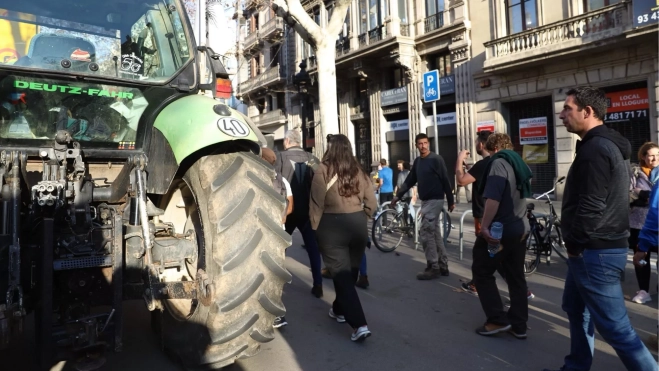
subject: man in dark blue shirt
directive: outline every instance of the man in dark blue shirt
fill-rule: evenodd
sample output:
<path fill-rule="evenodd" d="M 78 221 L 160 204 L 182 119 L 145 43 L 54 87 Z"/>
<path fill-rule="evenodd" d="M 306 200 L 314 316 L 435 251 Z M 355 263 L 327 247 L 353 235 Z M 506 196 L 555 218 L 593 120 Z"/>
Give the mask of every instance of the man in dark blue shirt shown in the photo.
<path fill-rule="evenodd" d="M 440 231 L 439 216 L 443 208 L 445 195 L 448 202 L 448 210 L 453 211 L 455 207 L 454 200 L 446 166 L 442 156 L 431 152 L 429 148 L 429 140 L 427 134 L 421 133 L 416 136 L 415 141 L 420 154 L 415 160 L 409 174 L 392 201 L 392 207 L 410 189 L 418 182 L 418 196 L 422 202 L 421 212 L 422 218 L 419 234 L 420 239 L 423 245 L 427 262 L 427 268 L 416 276 L 418 280 L 429 280 L 449 275 L 447 254 Z"/>

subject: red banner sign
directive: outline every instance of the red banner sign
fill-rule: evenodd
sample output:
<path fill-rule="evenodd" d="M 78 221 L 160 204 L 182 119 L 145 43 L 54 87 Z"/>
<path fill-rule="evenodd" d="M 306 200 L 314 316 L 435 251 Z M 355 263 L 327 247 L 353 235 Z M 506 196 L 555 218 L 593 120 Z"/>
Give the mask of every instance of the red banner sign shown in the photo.
<path fill-rule="evenodd" d="M 607 93 L 608 103 L 607 113 L 649 109 L 648 89 L 644 88 L 636 89 Z"/>
<path fill-rule="evenodd" d="M 524 145 L 531 144 L 548 144 L 547 123 L 547 117 L 537 117 L 535 118 L 528 118 L 519 120 L 519 126 L 520 144 Z"/>
<path fill-rule="evenodd" d="M 495 122 L 492 120 L 488 121 L 477 122 L 477 132 L 486 131 L 494 132 L 495 130 Z"/>

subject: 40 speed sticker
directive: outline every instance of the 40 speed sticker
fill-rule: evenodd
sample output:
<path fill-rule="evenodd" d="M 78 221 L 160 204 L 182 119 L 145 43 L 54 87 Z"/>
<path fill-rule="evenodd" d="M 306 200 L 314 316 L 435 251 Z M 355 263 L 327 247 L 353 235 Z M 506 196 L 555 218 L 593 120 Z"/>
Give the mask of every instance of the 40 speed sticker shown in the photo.
<path fill-rule="evenodd" d="M 236 119 L 228 117 L 228 118 L 225 117 L 218 120 L 217 123 L 218 128 L 225 134 L 230 136 L 237 137 L 245 137 L 250 134 L 250 130 L 247 124 L 241 122 Z"/>

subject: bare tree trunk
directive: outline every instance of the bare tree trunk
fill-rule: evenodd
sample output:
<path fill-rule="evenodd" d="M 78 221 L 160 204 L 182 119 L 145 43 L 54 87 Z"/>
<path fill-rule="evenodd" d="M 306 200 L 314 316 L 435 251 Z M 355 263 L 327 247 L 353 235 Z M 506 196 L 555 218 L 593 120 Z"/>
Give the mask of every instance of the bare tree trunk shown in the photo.
<path fill-rule="evenodd" d="M 333 42 L 325 42 L 317 46 L 316 53 L 319 90 L 319 105 L 321 130 L 322 138 L 316 138 L 316 143 L 324 149 L 325 136 L 328 134 L 339 134 L 339 126 L 337 108 L 338 107 L 337 92 L 335 57 L 335 50 Z"/>
<path fill-rule="evenodd" d="M 311 45 L 315 49 L 318 76 L 320 121 L 320 135 L 315 137 L 316 150 L 322 153 L 325 147 L 325 138 L 327 134 L 339 134 L 337 87 L 336 81 L 335 50 L 335 42 L 342 28 L 351 0 L 335 0 L 332 16 L 325 27 L 319 27 L 304 9 L 299 0 L 274 0 L 273 9 L 299 34 L 302 39 Z"/>

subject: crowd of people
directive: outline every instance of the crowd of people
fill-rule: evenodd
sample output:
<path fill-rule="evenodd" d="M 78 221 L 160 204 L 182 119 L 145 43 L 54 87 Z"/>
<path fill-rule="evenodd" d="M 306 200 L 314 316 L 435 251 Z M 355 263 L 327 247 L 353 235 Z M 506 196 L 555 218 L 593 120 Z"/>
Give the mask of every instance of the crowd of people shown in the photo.
<path fill-rule="evenodd" d="M 611 345 L 629 370 L 657 370 L 657 363 L 631 326 L 620 282 L 626 266 L 628 249 L 634 249 L 634 262 L 639 289 L 631 301 L 642 304 L 650 300 L 650 252 L 657 252 L 659 187 L 659 145 L 647 142 L 637 151 L 638 166 L 630 167 L 631 143 L 603 123 L 607 105 L 606 97 L 600 89 L 582 87 L 568 91 L 560 118 L 568 131 L 577 135 L 576 155 L 568 173 L 563 194 L 561 231 L 568 254 L 568 267 L 562 306 L 570 322 L 571 348 L 560 371 L 590 370 L 594 351 L 594 328 Z M 363 170 L 353 154 L 349 139 L 343 135 L 328 135 L 326 152 L 321 161 L 301 148 L 299 132 L 292 130 L 286 133 L 285 148 L 275 159 L 266 151 L 281 181 L 275 180 L 284 196 L 292 195 L 283 221 L 287 232 L 292 234 L 296 228 L 301 232 L 310 261 L 313 278 L 312 294 L 322 298 L 322 276 L 331 277 L 337 294 L 328 315 L 339 323 L 346 322 L 352 327 L 351 340 L 360 342 L 371 335 L 355 286 L 367 287 L 365 247 L 369 245 L 367 221 L 378 210 L 377 190 L 381 202 L 421 201 L 421 224 L 419 233 L 427 262 L 425 270 L 416 275 L 418 280 L 432 280 L 449 275 L 448 259 L 439 224 L 439 215 L 446 201 L 449 212 L 455 208 L 454 196 L 445 162 L 441 156 L 430 151 L 428 135 L 418 134 L 414 140 L 419 154 L 410 168 L 403 160 L 398 162 L 399 175 L 394 185 L 392 169 L 381 159 L 375 183 Z M 504 133 L 478 132 L 475 148 L 482 159 L 465 171 L 469 150 L 460 151 L 455 169 L 457 186 L 472 185 L 472 206 L 477 239 L 473 247 L 472 280 L 463 284 L 463 289 L 478 296 L 487 321 L 475 330 L 480 335 L 491 336 L 506 332 L 519 339 L 527 339 L 528 299 L 533 298 L 523 273 L 529 227 L 526 218 L 526 199 L 531 197 L 532 172 L 514 148 L 510 137 Z M 499 272 L 508 287 L 510 298 L 509 310 L 504 308 L 494 273 Z M 502 227 L 501 236 L 495 235 L 490 228 L 495 224 Z M 321 272 L 321 255 L 326 267 Z"/>

